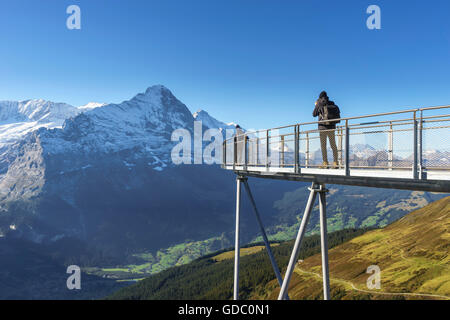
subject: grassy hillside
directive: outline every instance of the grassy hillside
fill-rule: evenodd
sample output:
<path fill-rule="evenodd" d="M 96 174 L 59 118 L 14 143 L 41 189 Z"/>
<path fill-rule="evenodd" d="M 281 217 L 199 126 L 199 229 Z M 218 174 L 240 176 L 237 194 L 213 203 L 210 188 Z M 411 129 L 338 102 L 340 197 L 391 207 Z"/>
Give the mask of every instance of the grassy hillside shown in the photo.
<path fill-rule="evenodd" d="M 368 230 L 347 229 L 329 234 L 331 293 L 332 299 L 450 299 L 450 259 L 448 254 L 450 246 L 450 196 L 409 214 L 383 229 Z M 233 271 L 233 251 L 223 251 L 198 259 L 187 265 L 171 268 L 131 286 L 122 289 L 108 298 L 112 299 L 230 299 L 232 295 Z M 241 290 L 240 294 L 242 299 L 277 299 L 279 289 L 264 248 L 259 245 L 242 249 L 240 286 Z M 322 299 L 320 241 L 318 236 L 311 236 L 306 238 L 302 246 L 301 254 L 290 285 L 290 299 Z M 293 243 L 289 240 L 272 247 L 278 263 L 283 270 L 286 268 Z M 366 283 L 370 275 L 366 271 L 370 265 L 378 265 L 381 270 L 381 289 L 368 289 Z"/>
<path fill-rule="evenodd" d="M 170 268 L 128 287 L 122 289 L 108 298 L 112 299 L 232 299 L 233 275 L 233 251 L 224 250 L 196 260 L 186 265 Z M 264 294 L 266 285 L 275 277 L 265 249 L 259 245 L 242 248 L 240 279 L 241 297 L 246 300 L 256 293 Z M 335 246 L 364 233 L 368 230 L 349 229 L 330 233 L 329 238 L 329 246 Z M 281 268 L 286 268 L 293 242 L 290 241 L 272 245 L 275 258 Z M 301 255 L 303 259 L 320 251 L 320 237 L 316 235 L 305 238 Z"/>
<path fill-rule="evenodd" d="M 384 227 L 407 214 L 444 197 L 445 195 L 415 191 L 393 190 L 362 187 L 328 185 L 330 191 L 327 195 L 328 231 L 341 230 L 345 228 Z M 272 204 L 276 210 L 276 223 L 267 226 L 270 240 L 288 240 L 294 238 L 300 223 L 300 213 L 306 205 L 308 192 L 307 187 L 302 187 L 290 192 L 286 192 L 282 198 Z M 311 233 L 319 233 L 319 207 L 317 202 L 306 232 Z"/>
<path fill-rule="evenodd" d="M 351 240 L 331 250 L 329 254 L 332 298 L 338 299 L 450 299 L 450 196 L 409 214 L 383 229 L 374 230 Z M 315 255 L 297 264 L 290 291 L 292 297 L 296 299 L 313 299 L 322 298 L 321 263 L 321 255 Z M 366 283 L 370 275 L 366 273 L 367 267 L 377 264 L 381 270 L 381 290 L 368 290 Z M 279 290 L 275 281 L 271 281 L 266 287 L 264 294 L 253 293 L 252 298 L 263 298 L 276 299 Z"/>
<path fill-rule="evenodd" d="M 200 257 L 230 246 L 231 242 L 223 235 L 220 237 L 215 237 L 201 241 L 187 241 L 184 243 L 177 244 L 168 248 L 159 250 L 155 253 L 147 252 L 134 254 L 127 260 L 131 260 L 128 264 L 116 265 L 105 267 L 88 267 L 82 268 L 86 273 L 119 281 L 137 281 L 154 274 L 158 273 L 171 267 L 186 264 Z"/>

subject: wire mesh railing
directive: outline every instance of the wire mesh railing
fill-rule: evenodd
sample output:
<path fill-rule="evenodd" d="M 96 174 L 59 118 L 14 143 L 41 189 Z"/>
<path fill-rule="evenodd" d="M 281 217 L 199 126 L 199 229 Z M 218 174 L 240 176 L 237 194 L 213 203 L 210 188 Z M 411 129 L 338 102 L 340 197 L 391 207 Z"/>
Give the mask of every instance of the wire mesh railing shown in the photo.
<path fill-rule="evenodd" d="M 303 123 L 282 127 L 245 133 L 224 141 L 223 148 L 223 167 L 245 170 L 251 168 L 260 170 L 274 168 L 291 168 L 298 174 L 304 168 L 345 169 L 347 175 L 353 169 L 411 170 L 414 178 L 422 178 L 428 170 L 450 170 L 450 106 L 441 106 L 355 117 L 332 120 L 336 126 L 321 131 L 318 127 L 323 121 Z"/>

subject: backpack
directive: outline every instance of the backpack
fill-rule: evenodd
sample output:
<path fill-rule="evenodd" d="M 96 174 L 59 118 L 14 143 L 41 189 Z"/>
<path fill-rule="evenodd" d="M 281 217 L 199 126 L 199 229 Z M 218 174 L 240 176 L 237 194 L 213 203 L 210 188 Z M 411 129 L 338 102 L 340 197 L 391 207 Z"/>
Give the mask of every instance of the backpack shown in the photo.
<path fill-rule="evenodd" d="M 324 121 L 329 120 L 336 119 L 340 118 L 340 113 L 339 109 L 336 105 L 332 104 L 326 104 L 328 105 L 324 105 L 322 109 L 322 119 L 320 120 Z M 340 123 L 340 120 L 338 121 L 324 122 L 323 124 L 328 126 L 329 125 Z"/>

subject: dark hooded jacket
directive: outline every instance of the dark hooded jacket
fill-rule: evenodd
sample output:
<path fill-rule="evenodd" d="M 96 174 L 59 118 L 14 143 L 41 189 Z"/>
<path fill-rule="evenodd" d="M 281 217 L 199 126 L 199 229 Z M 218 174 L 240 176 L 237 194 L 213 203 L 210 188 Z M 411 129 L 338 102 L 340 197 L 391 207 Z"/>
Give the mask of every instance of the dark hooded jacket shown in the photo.
<path fill-rule="evenodd" d="M 340 118 L 340 112 L 339 107 L 335 105 L 334 101 L 329 100 L 328 95 L 327 97 L 326 95 L 321 97 L 317 100 L 316 105 L 313 112 L 313 117 L 319 117 L 319 121 L 320 121 L 324 120 L 322 119 L 323 109 L 325 105 L 332 106 L 336 107 L 337 108 L 336 112 L 338 116 L 337 118 Z M 335 129 L 336 127 L 336 123 L 331 123 L 333 124 L 327 125 L 319 122 L 318 126 L 319 130 Z"/>

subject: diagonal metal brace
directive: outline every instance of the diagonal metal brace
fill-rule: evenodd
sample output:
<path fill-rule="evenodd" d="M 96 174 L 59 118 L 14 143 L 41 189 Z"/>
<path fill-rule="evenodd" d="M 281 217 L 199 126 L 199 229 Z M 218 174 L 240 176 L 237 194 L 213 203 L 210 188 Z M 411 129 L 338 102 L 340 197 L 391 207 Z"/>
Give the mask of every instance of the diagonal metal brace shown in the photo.
<path fill-rule="evenodd" d="M 278 282 L 281 288 L 283 281 L 283 280 L 279 269 L 272 252 L 270 245 L 270 243 L 266 234 L 265 229 L 258 211 L 256 205 L 255 201 L 251 192 L 250 188 L 248 184 L 247 178 L 243 179 L 242 180 L 242 181 L 246 190 L 251 203 L 254 210 L 255 215 L 264 241 L 266 249 L 268 254 L 274 271 L 278 281 Z M 288 295 L 286 298 L 289 299 Z"/>

